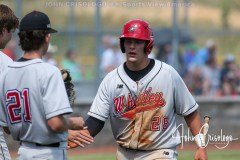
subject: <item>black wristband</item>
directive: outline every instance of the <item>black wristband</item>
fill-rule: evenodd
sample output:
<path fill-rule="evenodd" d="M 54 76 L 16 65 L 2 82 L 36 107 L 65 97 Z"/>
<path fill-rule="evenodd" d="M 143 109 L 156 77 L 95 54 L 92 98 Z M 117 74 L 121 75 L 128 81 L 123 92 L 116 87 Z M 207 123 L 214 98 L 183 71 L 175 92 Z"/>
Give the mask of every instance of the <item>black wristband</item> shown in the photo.
<path fill-rule="evenodd" d="M 85 126 L 89 127 L 88 128 L 88 132 L 89 131 L 92 137 L 96 136 L 102 129 L 104 126 L 105 122 L 98 119 L 90 116 L 85 122 Z"/>

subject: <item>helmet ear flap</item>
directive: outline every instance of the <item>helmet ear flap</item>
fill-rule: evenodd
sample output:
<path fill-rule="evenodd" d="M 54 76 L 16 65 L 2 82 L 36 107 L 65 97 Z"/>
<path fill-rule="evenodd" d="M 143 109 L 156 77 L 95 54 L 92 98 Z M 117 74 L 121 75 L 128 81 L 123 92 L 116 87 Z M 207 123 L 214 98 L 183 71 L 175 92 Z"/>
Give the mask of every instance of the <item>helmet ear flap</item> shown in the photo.
<path fill-rule="evenodd" d="M 149 42 L 146 47 L 146 53 L 149 54 L 150 54 L 153 47 L 154 40 L 152 36 Z"/>
<path fill-rule="evenodd" d="M 124 42 L 124 38 L 121 38 L 120 41 L 120 48 L 123 54 L 124 52 L 125 54 Z"/>

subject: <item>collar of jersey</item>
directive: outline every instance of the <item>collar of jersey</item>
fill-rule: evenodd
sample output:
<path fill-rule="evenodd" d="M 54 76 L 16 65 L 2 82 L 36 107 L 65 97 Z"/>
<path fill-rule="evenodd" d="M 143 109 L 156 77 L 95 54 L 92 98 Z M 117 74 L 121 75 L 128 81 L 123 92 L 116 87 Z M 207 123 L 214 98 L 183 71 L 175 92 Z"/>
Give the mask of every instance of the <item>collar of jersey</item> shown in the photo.
<path fill-rule="evenodd" d="M 139 82 L 141 83 L 144 82 L 142 83 L 146 84 L 158 74 L 162 67 L 162 62 L 155 60 L 155 65 L 149 73 L 142 78 Z M 123 64 L 119 66 L 118 69 L 118 73 L 122 80 L 123 81 L 127 84 L 135 84 L 137 83 L 133 81 L 127 74 L 124 69 L 124 68 Z"/>
<path fill-rule="evenodd" d="M 35 59 L 34 59 L 22 62 L 14 62 L 9 65 L 9 67 L 15 67 L 13 68 L 26 66 L 38 63 L 43 63 L 42 59 L 37 58 Z"/>

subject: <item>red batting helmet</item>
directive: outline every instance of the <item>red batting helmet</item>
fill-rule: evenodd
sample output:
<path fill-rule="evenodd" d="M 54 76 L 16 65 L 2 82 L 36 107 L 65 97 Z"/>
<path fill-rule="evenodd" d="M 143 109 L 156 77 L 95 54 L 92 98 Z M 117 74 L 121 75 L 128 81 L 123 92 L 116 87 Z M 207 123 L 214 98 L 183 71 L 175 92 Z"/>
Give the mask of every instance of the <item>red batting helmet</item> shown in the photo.
<path fill-rule="evenodd" d="M 124 39 L 127 38 L 132 38 L 141 40 L 145 40 L 148 41 L 148 42 L 145 49 L 146 53 L 148 53 L 148 55 L 151 51 L 153 46 L 153 41 L 154 41 L 153 37 L 153 33 L 151 29 L 149 24 L 145 21 L 138 19 L 134 19 L 129 21 L 124 25 L 122 32 L 122 34 L 120 38 L 120 44 L 121 50 L 124 54 L 125 52 L 124 43 Z"/>

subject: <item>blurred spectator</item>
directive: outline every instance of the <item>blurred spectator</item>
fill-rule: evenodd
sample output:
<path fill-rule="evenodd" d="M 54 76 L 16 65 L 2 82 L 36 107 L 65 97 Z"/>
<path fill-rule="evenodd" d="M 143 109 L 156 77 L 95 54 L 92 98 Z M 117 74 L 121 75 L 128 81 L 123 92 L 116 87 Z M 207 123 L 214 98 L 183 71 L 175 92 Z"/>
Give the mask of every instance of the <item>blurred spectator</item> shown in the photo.
<path fill-rule="evenodd" d="M 193 42 L 188 44 L 187 44 L 185 48 L 185 50 L 182 57 L 183 61 L 182 59 L 183 63 L 183 75 L 187 74 L 188 71 L 190 67 L 191 63 L 193 63 L 197 49 L 198 49 L 198 46 Z"/>
<path fill-rule="evenodd" d="M 206 62 L 206 66 L 205 64 L 202 68 L 202 71 L 204 79 L 203 88 L 203 94 L 206 95 L 216 95 L 218 93 L 220 86 L 220 69 L 217 64 L 216 61 L 216 57 L 215 55 L 211 55 Z"/>
<path fill-rule="evenodd" d="M 220 96 L 236 96 L 237 94 L 236 89 L 235 91 L 233 83 L 229 82 L 223 82 L 221 85 Z"/>
<path fill-rule="evenodd" d="M 217 47 L 214 41 L 210 39 L 207 42 L 205 47 L 197 51 L 197 45 L 193 43 L 187 45 L 184 53 L 182 58 L 184 66 L 183 78 L 187 86 L 192 94 L 200 96 L 235 96 L 240 95 L 240 67 L 237 65 L 235 55 L 229 54 L 225 57 L 224 62 L 222 68 L 219 67 L 216 62 L 216 49 Z M 168 63 L 169 58 L 169 54 L 171 50 L 170 44 L 160 47 L 161 52 L 159 52 L 162 60 Z"/>
<path fill-rule="evenodd" d="M 233 73 L 236 68 L 237 67 L 235 61 L 235 57 L 231 54 L 227 54 L 227 56 L 225 57 L 223 66 L 221 71 L 221 75 L 220 80 L 222 84 L 225 80 L 226 82 L 229 77 L 227 76 L 230 75 L 232 71 Z"/>
<path fill-rule="evenodd" d="M 198 67 L 193 70 L 189 71 L 188 74 L 185 75 L 184 80 L 190 92 L 194 95 L 198 95 L 198 96 L 203 94 L 203 85 L 204 79 L 202 71 L 203 70 L 199 67 Z"/>
<path fill-rule="evenodd" d="M 17 44 L 15 40 L 10 40 L 6 46 L 3 50 L 3 54 L 4 53 L 10 57 L 13 61 L 16 60 L 16 56 Z"/>
<path fill-rule="evenodd" d="M 192 64 L 193 65 L 192 67 L 198 66 L 202 66 L 202 65 L 206 64 L 207 60 L 208 62 L 209 57 L 215 54 L 216 52 L 216 46 L 215 42 L 211 39 L 210 39 L 206 42 L 206 46 L 198 51 L 197 52 Z"/>
<path fill-rule="evenodd" d="M 198 51 L 194 55 L 194 50 L 196 50 L 196 46 L 189 46 L 190 50 L 186 53 L 185 53 L 183 58 L 185 67 L 185 74 L 188 77 L 183 79 L 189 79 L 189 77 L 193 79 L 194 84 L 196 80 L 196 84 L 193 85 L 193 94 L 201 95 L 213 95 L 213 96 L 219 93 L 220 87 L 220 69 L 217 64 L 216 61 L 216 46 L 214 41 L 210 39 L 210 40 L 207 41 L 206 46 Z"/>
<path fill-rule="evenodd" d="M 57 66 L 58 66 L 57 62 L 53 57 L 53 55 L 56 51 L 57 53 L 58 47 L 55 45 L 53 45 L 50 43 L 46 54 L 43 56 L 43 61 L 52 65 Z"/>
<path fill-rule="evenodd" d="M 125 59 L 124 55 L 121 51 L 119 47 L 119 41 L 116 37 L 112 37 L 111 40 L 111 47 L 105 50 L 102 55 L 101 64 L 101 69 L 103 73 L 103 77 L 104 76 L 108 73 L 116 68 L 125 61 Z"/>
<path fill-rule="evenodd" d="M 236 95 L 240 93 L 240 84 L 239 86 L 240 79 L 239 72 L 239 68 L 237 65 L 235 61 L 235 57 L 231 54 L 228 54 L 225 58 L 222 70 L 221 71 L 220 82 L 221 80 L 221 89 L 220 94 L 221 96 L 232 95 Z"/>
<path fill-rule="evenodd" d="M 65 58 L 62 60 L 61 65 L 63 69 L 65 69 L 69 70 L 72 77 L 72 81 L 75 82 L 80 82 L 82 79 L 82 69 L 79 62 L 77 62 L 77 52 L 74 50 L 68 50 L 66 53 Z"/>
<path fill-rule="evenodd" d="M 236 88 L 235 89 L 237 94 L 240 95 L 240 67 L 238 66 L 237 65 L 235 72 L 234 72 L 236 80 Z"/>

